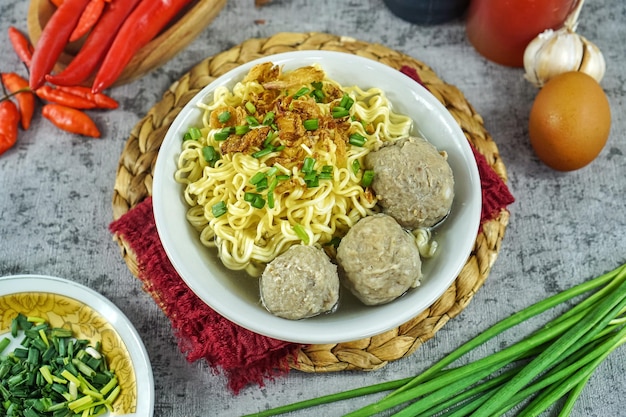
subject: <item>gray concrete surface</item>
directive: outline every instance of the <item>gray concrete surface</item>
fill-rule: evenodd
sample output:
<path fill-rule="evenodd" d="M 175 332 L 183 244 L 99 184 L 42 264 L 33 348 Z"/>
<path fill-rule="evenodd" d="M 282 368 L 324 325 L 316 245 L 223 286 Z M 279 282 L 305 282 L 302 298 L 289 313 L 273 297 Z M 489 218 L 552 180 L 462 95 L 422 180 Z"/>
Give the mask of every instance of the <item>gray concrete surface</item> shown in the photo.
<path fill-rule="evenodd" d="M 0 157 L 0 276 L 18 274 L 45 274 L 76 280 L 104 294 L 130 317 L 146 345 L 152 362 L 156 388 L 155 417 L 235 416 L 348 388 L 413 375 L 492 324 L 534 302 L 626 262 L 626 75 L 626 3 L 620 0 L 599 0 L 586 3 L 578 31 L 598 45 L 605 55 L 608 70 L 602 84 L 611 102 L 613 121 L 609 142 L 595 162 L 581 170 L 564 175 L 542 165 L 532 152 L 527 135 L 527 118 L 536 90 L 522 78 L 522 70 L 501 67 L 480 57 L 467 41 L 462 20 L 434 26 L 419 26 L 402 21 L 390 13 L 380 0 L 352 1 L 275 0 L 261 8 L 255 8 L 252 0 L 232 0 L 199 38 L 163 67 L 137 81 L 110 91 L 121 102 L 119 109 L 94 115 L 105 135 L 101 140 L 84 139 L 55 130 L 38 114 L 29 132 L 22 132 L 15 148 Z M 486 127 L 495 138 L 509 173 L 510 187 L 517 201 L 511 206 L 511 220 L 498 259 L 487 282 L 466 310 L 411 356 L 373 372 L 347 372 L 328 374 L 291 373 L 261 387 L 251 386 L 235 397 L 226 389 L 224 376 L 214 373 L 206 363 L 188 363 L 179 351 L 168 321 L 125 266 L 107 228 L 112 219 L 111 198 L 119 155 L 133 126 L 158 101 L 166 88 L 197 62 L 252 37 L 266 37 L 282 31 L 322 31 L 382 44 L 428 63 L 446 82 L 458 86 L 485 120 Z M 580 398 L 572 415 L 589 417 L 626 416 L 626 348 L 620 348 L 601 365 Z M 11 24 L 25 31 L 28 1 L 2 1 L 0 8 L 0 71 L 23 71 L 7 40 L 6 31 Z M 355 400 L 293 415 L 306 416 L 338 416 L 364 401 Z M 490 345 L 478 350 L 477 356 L 512 340 L 516 334 L 505 334 Z M 528 332 L 536 325 L 535 321 L 519 331 Z"/>

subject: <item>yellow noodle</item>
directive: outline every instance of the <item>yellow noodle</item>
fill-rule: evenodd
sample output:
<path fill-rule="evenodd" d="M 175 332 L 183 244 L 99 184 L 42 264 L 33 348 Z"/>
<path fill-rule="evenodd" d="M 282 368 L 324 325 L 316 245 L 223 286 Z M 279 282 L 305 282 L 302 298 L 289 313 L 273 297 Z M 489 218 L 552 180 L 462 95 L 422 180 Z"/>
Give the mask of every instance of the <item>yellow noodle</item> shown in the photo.
<path fill-rule="evenodd" d="M 383 142 L 409 135 L 412 121 L 408 117 L 394 113 L 384 92 L 375 88 L 364 90 L 357 87 L 343 87 L 333 80 L 326 78 L 323 84 L 336 87 L 349 95 L 355 102 L 349 112 L 354 119 L 348 126 L 348 133 L 358 132 L 367 139 L 363 147 L 346 145 L 345 157 L 341 160 L 337 159 L 338 145 L 330 140 L 309 146 L 301 142 L 300 147 L 309 155 L 315 158 L 317 170 L 326 165 L 333 166 L 332 179 L 320 179 L 318 187 L 307 187 L 298 163 L 288 165 L 274 164 L 280 175 L 289 174 L 291 179 L 286 192 L 274 192 L 274 207 L 256 208 L 243 199 L 247 192 L 257 192 L 249 180 L 259 172 L 267 172 L 270 168 L 269 161 L 280 154 L 280 150 L 259 158 L 254 158 L 248 153 L 237 152 L 220 155 L 220 160 L 212 167 L 205 161 L 202 150 L 206 145 L 220 150 L 220 142 L 215 140 L 215 134 L 222 129 L 211 127 L 211 113 L 227 106 L 240 107 L 248 101 L 253 101 L 263 93 L 264 87 L 256 80 L 238 83 L 231 89 L 220 87 L 215 90 L 211 102 L 198 104 L 203 111 L 200 140 L 184 140 L 174 179 L 185 186 L 184 197 L 189 207 L 187 219 L 200 233 L 200 241 L 207 247 L 217 248 L 220 259 L 228 269 L 247 271 L 251 276 L 259 276 L 265 265 L 293 244 L 303 242 L 294 229 L 295 224 L 301 226 L 307 236 L 305 243 L 311 245 L 325 245 L 335 237 L 342 237 L 360 218 L 376 213 L 376 200 L 361 184 L 364 156 Z M 227 207 L 227 213 L 215 219 L 212 210 L 213 205 L 224 202 Z M 317 104 L 321 114 L 330 115 L 333 104 Z M 352 165 L 356 160 L 361 168 L 355 172 Z M 267 190 L 259 192 L 267 200 Z M 292 87 L 288 89 L 295 92 L 299 87 Z M 311 86 L 310 81 L 302 86 Z"/>

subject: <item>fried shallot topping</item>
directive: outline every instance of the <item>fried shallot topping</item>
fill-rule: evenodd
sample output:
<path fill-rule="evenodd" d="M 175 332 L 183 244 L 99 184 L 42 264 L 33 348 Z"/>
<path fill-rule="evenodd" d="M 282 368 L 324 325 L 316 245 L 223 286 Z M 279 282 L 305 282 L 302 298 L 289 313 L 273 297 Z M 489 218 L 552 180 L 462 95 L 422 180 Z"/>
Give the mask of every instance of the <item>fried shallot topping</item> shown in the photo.
<path fill-rule="evenodd" d="M 221 154 L 229 154 L 238 152 L 251 154 L 268 146 L 267 138 L 275 132 L 281 150 L 271 149 L 277 154 L 267 161 L 270 164 L 278 163 L 287 168 L 300 165 L 310 150 L 319 149 L 335 153 L 338 163 L 345 163 L 347 156 L 348 140 L 350 125 L 349 117 L 334 118 L 331 114 L 327 114 L 318 104 L 319 99 L 309 93 L 315 88 L 323 88 L 322 102 L 331 103 L 342 98 L 343 94 L 340 88 L 328 83 L 321 83 L 325 78 L 324 72 L 317 67 L 309 66 L 283 73 L 280 67 L 269 63 L 263 63 L 253 67 L 243 81 L 255 81 L 264 88 L 260 91 L 249 91 L 248 102 L 236 107 L 227 106 L 217 109 L 211 113 L 209 124 L 211 128 L 232 128 L 230 133 L 220 146 Z M 248 125 L 252 121 L 254 125 L 245 134 L 236 134 L 232 129 L 237 126 Z M 311 130 L 305 129 L 305 121 L 316 120 L 318 128 Z M 230 117 L 220 122 L 220 114 L 229 113 Z M 268 114 L 272 115 L 272 122 L 264 123 Z M 298 95 L 299 90 L 306 92 Z"/>

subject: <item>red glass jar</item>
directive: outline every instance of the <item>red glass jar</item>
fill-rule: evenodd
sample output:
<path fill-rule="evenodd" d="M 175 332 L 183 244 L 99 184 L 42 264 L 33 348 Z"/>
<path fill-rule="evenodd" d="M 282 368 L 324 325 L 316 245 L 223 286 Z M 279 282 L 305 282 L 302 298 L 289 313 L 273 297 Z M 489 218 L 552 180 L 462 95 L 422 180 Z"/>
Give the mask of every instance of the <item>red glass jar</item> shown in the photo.
<path fill-rule="evenodd" d="M 467 11 L 466 28 L 468 39 L 477 51 L 486 58 L 501 65 L 516 67 L 522 67 L 524 51 L 529 42 L 546 29 L 557 29 L 561 27 L 567 17 L 577 4 L 577 0 L 472 0 Z"/>

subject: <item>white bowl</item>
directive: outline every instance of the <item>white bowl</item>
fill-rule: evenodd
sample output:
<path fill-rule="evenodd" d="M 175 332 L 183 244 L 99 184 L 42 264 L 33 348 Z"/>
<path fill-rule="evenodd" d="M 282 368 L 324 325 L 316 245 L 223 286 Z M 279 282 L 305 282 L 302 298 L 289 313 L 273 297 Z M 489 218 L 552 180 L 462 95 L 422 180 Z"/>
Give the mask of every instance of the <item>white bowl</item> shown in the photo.
<path fill-rule="evenodd" d="M 481 206 L 481 187 L 476 162 L 467 139 L 454 119 L 441 103 L 422 86 L 399 71 L 378 62 L 351 54 L 326 51 L 299 51 L 268 56 L 240 66 L 217 79 L 198 93 L 182 110 L 170 127 L 160 149 L 155 168 L 153 187 L 153 205 L 157 229 L 167 255 L 180 276 L 196 295 L 217 312 L 231 321 L 254 332 L 281 340 L 307 344 L 339 343 L 373 336 L 394 328 L 412 319 L 438 299 L 457 277 L 472 250 L 479 227 Z M 187 206 L 183 198 L 183 186 L 175 182 L 176 161 L 180 152 L 182 135 L 191 126 L 200 126 L 202 113 L 196 103 L 212 101 L 212 90 L 221 85 L 232 87 L 256 64 L 269 61 L 281 65 L 287 70 L 317 63 L 326 71 L 327 75 L 344 85 L 357 85 L 362 88 L 378 87 L 385 91 L 395 110 L 412 118 L 416 129 L 440 150 L 445 150 L 455 178 L 455 198 L 450 215 L 437 232 L 438 252 L 434 257 L 423 261 L 423 279 L 420 286 L 389 304 L 373 307 L 364 306 L 346 290 L 342 291 L 339 309 L 334 313 L 296 321 L 275 317 L 261 305 L 257 280 L 248 276 L 243 272 L 234 272 L 225 268 L 217 257 L 216 251 L 203 246 L 196 231 L 189 225 L 185 217 Z"/>

